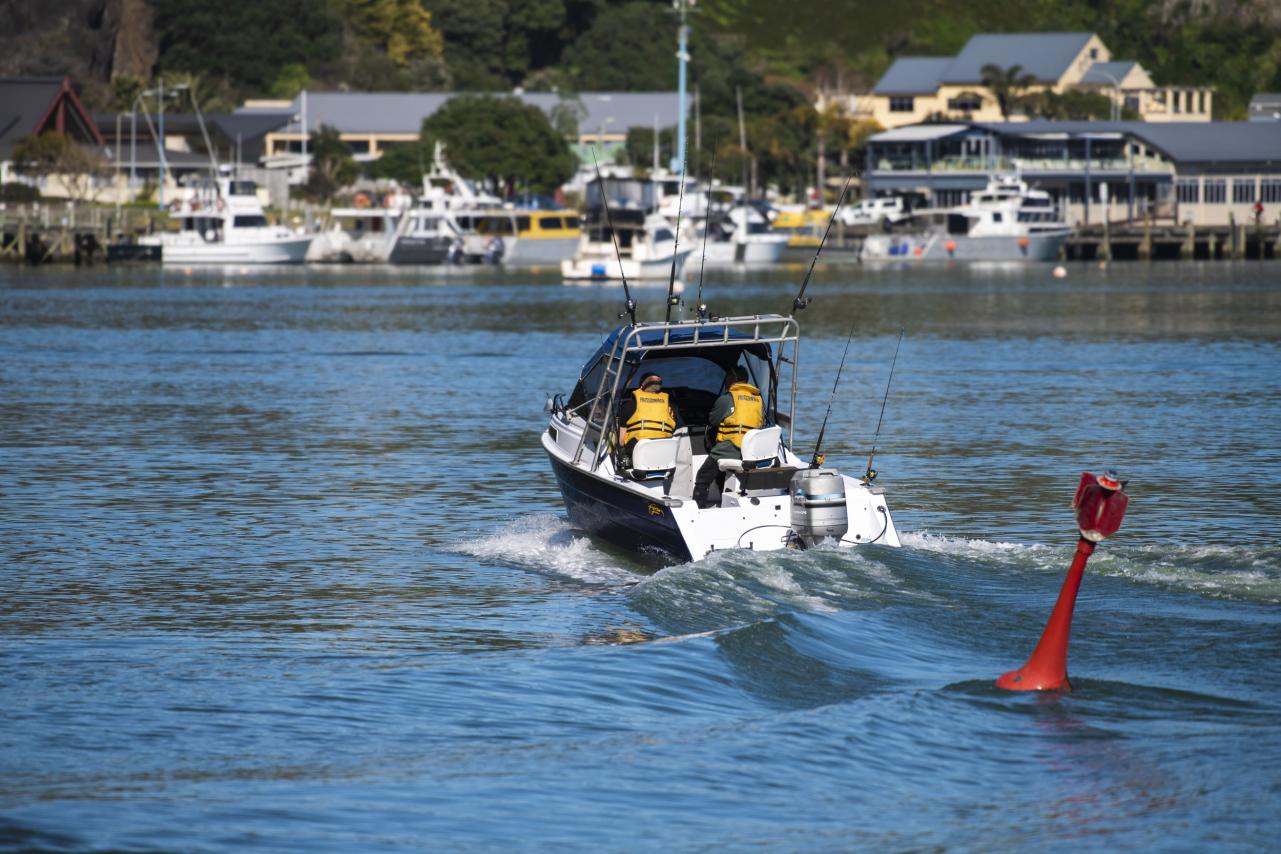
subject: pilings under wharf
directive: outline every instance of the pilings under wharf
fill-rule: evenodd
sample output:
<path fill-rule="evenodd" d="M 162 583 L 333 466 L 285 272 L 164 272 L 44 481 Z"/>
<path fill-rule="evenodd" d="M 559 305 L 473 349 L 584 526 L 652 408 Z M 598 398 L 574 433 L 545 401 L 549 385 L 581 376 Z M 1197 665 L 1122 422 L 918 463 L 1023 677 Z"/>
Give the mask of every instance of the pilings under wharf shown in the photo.
<path fill-rule="evenodd" d="M 1145 222 L 1110 223 L 1080 227 L 1064 245 L 1063 254 L 1066 260 L 1259 260 L 1281 258 L 1281 220 L 1271 223 L 1255 222 L 1199 227 L 1188 223 L 1184 224 Z"/>

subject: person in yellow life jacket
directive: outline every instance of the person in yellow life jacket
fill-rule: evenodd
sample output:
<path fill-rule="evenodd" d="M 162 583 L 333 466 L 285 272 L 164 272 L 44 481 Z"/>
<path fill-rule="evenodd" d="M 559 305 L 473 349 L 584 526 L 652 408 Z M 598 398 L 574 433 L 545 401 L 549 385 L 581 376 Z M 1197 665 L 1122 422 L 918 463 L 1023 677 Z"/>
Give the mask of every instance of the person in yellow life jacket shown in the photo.
<path fill-rule="evenodd" d="M 720 459 L 741 459 L 742 438 L 749 430 L 763 427 L 765 423 L 763 398 L 759 389 L 748 382 L 747 372 L 739 365 L 729 371 L 730 388 L 716 400 L 709 417 L 708 434 L 713 442 L 708 457 L 696 475 L 693 497 L 700 508 L 717 506 L 707 498 L 711 483 L 722 478 L 718 463 Z"/>
<path fill-rule="evenodd" d="M 676 416 L 670 402 L 669 393 L 662 391 L 662 380 L 659 375 L 651 373 L 642 377 L 639 386 L 623 399 L 620 410 L 619 422 L 620 426 L 618 440 L 624 451 L 625 460 L 630 460 L 631 450 L 639 439 L 658 439 L 671 437 L 678 425 Z"/>

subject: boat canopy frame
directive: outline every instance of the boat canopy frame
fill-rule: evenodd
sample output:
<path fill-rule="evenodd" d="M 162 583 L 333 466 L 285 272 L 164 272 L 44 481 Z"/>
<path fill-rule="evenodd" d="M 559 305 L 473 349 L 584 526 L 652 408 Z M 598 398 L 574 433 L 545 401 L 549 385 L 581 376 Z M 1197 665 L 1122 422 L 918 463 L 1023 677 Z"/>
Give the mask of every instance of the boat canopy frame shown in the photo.
<path fill-rule="evenodd" d="M 782 363 L 790 364 L 786 420 L 788 448 L 792 446 L 799 370 L 799 324 L 793 316 L 766 314 L 694 320 L 647 322 L 621 327 L 615 335 L 613 345 L 605 355 L 604 367 L 573 457 L 575 466 L 581 463 L 593 425 L 600 424 L 599 438 L 609 435 L 617 414 L 616 402 L 628 372 L 629 357 L 635 356 L 638 363 L 647 353 L 691 351 L 722 347 L 748 348 L 754 345 L 774 345 L 770 369 L 770 405 L 777 424 L 785 419 L 779 412 L 778 391 Z M 598 438 L 592 453 L 590 470 L 595 472 L 603 462 L 611 443 Z"/>

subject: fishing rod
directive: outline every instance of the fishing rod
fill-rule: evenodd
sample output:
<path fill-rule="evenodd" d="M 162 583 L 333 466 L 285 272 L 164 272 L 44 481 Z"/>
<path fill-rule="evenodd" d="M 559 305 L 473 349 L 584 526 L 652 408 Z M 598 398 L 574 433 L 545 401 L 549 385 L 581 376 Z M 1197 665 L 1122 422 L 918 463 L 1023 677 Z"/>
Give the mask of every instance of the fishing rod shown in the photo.
<path fill-rule="evenodd" d="M 826 425 L 831 413 L 841 375 L 855 327 L 855 321 L 851 321 L 850 329 L 842 356 L 829 399 L 825 416 L 823 420 L 810 464 L 810 469 L 818 469 L 823 463 L 825 458 L 821 451 Z"/>
<path fill-rule="evenodd" d="M 681 183 L 678 200 L 678 210 L 674 235 L 673 259 L 669 279 L 669 285 L 666 303 L 665 323 L 670 323 L 670 318 L 672 307 L 679 303 L 679 297 L 674 296 L 675 274 L 679 256 L 679 247 L 680 225 L 688 160 L 682 163 Z"/>
<path fill-rule="evenodd" d="M 838 213 L 848 191 L 853 175 L 847 177 L 845 184 L 833 210 L 808 271 L 796 296 L 793 301 L 792 310 L 797 311 L 804 309 L 811 301 L 803 297 L 811 278 L 815 265 L 824 246 L 832 225 Z"/>
<path fill-rule="evenodd" d="M 632 326 L 636 326 L 636 318 L 635 313 L 636 303 L 631 297 L 624 270 L 616 234 L 613 225 L 607 198 L 607 194 L 595 152 L 593 147 L 592 155 L 607 221 L 619 265 L 619 270 L 623 285 L 625 298 L 625 312 L 629 317 Z M 623 313 L 618 316 L 623 318 Z"/>
<path fill-rule="evenodd" d="M 700 266 L 697 299 L 696 303 L 699 320 L 705 319 L 706 309 L 702 301 L 702 291 L 708 235 L 710 228 L 712 185 L 714 180 L 717 149 L 714 144 L 711 168 L 708 178 L 708 185 L 705 205 L 704 236 Z"/>
<path fill-rule="evenodd" d="M 903 336 L 903 329 L 901 326 L 898 339 L 884 396 L 872 447 L 868 460 L 864 480 L 869 483 L 876 478 L 877 473 L 873 467 L 873 462 L 887 400 L 899 350 Z"/>

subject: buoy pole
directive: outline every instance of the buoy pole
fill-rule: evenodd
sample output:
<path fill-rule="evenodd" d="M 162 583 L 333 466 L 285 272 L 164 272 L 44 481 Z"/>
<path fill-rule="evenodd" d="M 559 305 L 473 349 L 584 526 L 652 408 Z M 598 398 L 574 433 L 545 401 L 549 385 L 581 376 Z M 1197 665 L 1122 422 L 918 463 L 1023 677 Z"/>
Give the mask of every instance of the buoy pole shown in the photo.
<path fill-rule="evenodd" d="M 1032 654 L 1023 667 L 1004 674 L 995 681 L 998 688 L 1016 691 L 1072 691 L 1067 672 L 1067 664 L 1072 618 L 1086 563 L 1098 543 L 1119 529 L 1128 501 L 1124 488 L 1126 482 L 1119 479 L 1113 470 L 1096 476 L 1088 472 L 1083 473 L 1073 503 L 1080 535 L 1075 554 L 1048 622 Z"/>
<path fill-rule="evenodd" d="M 1023 667 L 1006 673 L 997 680 L 997 686 L 1006 690 L 1037 691 L 1072 690 L 1067 674 L 1067 662 L 1072 618 L 1086 563 L 1096 545 L 1083 537 L 1078 540 L 1076 553 L 1060 591 L 1058 599 L 1041 637 L 1030 657 Z"/>

